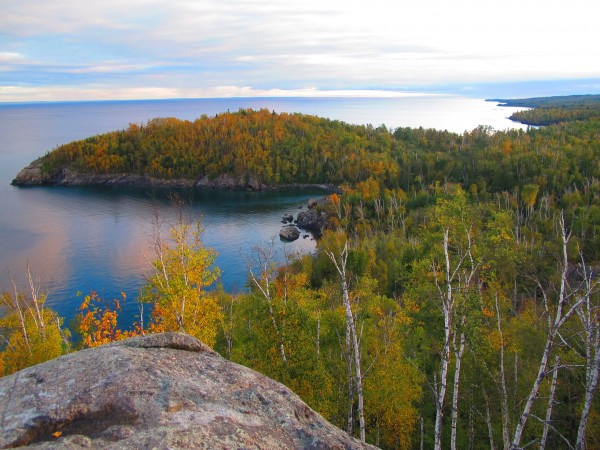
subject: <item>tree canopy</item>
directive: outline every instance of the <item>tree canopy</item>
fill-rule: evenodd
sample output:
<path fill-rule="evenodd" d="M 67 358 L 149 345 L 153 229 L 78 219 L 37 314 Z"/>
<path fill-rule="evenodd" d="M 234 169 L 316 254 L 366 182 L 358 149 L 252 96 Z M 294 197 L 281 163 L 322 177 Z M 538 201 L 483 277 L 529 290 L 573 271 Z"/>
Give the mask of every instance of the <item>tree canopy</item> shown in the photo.
<path fill-rule="evenodd" d="M 268 185 L 292 182 L 337 183 L 343 188 L 316 208 L 330 220 L 314 254 L 290 257 L 277 266 L 269 245 L 248 256 L 248 286 L 244 292 L 207 291 L 218 276 L 213 251 L 202 246 L 200 226 L 184 219 L 170 227 L 169 237 L 161 233 L 158 219 L 148 283 L 137 300 L 154 304 L 155 316 L 148 327 L 138 325 L 129 333 L 116 329 L 116 309 L 96 308 L 94 295 L 86 297 L 82 314 L 84 345 L 91 346 L 137 333 L 182 329 L 207 341 L 226 357 L 260 371 L 288 385 L 320 414 L 350 433 L 384 448 L 520 448 L 534 444 L 542 448 L 600 448 L 600 405 L 596 394 L 600 373 L 600 116 L 576 113 L 581 110 L 595 111 L 596 104 L 586 99 L 539 101 L 528 114 L 550 114 L 555 124 L 525 131 L 496 131 L 483 127 L 461 134 L 436 130 L 356 126 L 309 116 L 246 110 L 201 118 L 193 122 L 165 119 L 61 146 L 43 158 L 44 170 L 147 173 L 161 177 L 213 177 L 224 173 L 256 177 Z M 5 346 L 1 361 L 6 373 L 39 361 L 37 347 L 54 355 L 66 350 L 60 319 L 50 311 L 38 314 L 45 297 L 24 295 L 16 288 L 1 297 L 10 312 L 0 324 Z"/>

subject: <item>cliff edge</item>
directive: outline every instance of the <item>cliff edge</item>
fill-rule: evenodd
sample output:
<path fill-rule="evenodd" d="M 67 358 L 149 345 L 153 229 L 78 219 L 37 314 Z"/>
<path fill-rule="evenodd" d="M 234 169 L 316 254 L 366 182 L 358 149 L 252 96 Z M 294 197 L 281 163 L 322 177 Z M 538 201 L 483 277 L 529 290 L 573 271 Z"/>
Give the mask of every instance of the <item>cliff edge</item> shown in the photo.
<path fill-rule="evenodd" d="M 307 449 L 361 449 L 374 448 L 352 438 L 326 421 L 311 409 L 286 387 L 252 370 L 226 360 L 196 339 L 182 333 L 166 333 L 134 338 L 96 348 L 73 353 L 0 379 L 0 448 L 25 446 L 37 449 L 66 449 L 99 448 L 107 449 L 186 448 L 228 449 L 232 448 Z"/>

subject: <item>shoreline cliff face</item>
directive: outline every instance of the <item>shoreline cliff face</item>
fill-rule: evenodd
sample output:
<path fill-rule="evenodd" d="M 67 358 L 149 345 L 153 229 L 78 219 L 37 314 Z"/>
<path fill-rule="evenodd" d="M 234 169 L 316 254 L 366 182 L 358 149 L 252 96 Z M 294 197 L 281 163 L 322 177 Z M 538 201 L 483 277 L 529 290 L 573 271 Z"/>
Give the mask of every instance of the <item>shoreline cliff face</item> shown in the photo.
<path fill-rule="evenodd" d="M 0 379 L 0 448 L 23 447 L 39 449 L 65 449 L 102 448 L 107 449 L 182 448 L 359 449 L 375 448 L 358 441 L 332 425 L 311 409 L 286 387 L 252 370 L 226 360 L 196 339 L 182 333 L 165 333 L 134 338 L 67 355 Z"/>
<path fill-rule="evenodd" d="M 289 188 L 317 188 L 327 191 L 336 192 L 340 190 L 336 185 L 324 184 L 312 184 L 292 183 L 277 185 L 268 185 L 263 183 L 251 176 L 242 176 L 236 177 L 230 174 L 223 174 L 210 180 L 208 176 L 203 176 L 195 180 L 180 178 L 165 179 L 152 177 L 148 175 L 131 174 L 125 173 L 106 174 L 80 173 L 70 169 L 64 168 L 53 174 L 47 174 L 42 171 L 42 160 L 38 159 L 20 171 L 10 183 L 14 186 L 96 186 L 119 187 L 205 189 L 232 190 L 264 191 L 269 190 L 277 190 Z"/>

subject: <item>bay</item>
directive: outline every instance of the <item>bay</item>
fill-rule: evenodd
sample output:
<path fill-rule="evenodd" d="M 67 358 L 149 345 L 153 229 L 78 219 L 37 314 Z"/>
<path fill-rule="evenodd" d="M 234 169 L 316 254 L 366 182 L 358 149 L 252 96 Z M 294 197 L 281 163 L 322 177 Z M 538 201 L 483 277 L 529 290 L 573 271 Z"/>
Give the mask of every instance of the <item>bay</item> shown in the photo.
<path fill-rule="evenodd" d="M 143 123 L 155 117 L 173 117 L 192 120 L 203 114 L 209 115 L 246 108 L 265 108 L 279 112 L 300 112 L 357 124 L 385 125 L 389 128 L 414 127 L 445 129 L 459 133 L 484 125 L 500 129 L 522 127 L 506 119 L 512 112 L 521 108 L 505 108 L 483 100 L 449 96 L 410 96 L 398 98 L 244 98 L 13 104 L 0 104 L 0 269 L 0 290 L 10 289 L 9 272 L 19 284 L 27 263 L 49 295 L 48 304 L 68 320 L 74 316 L 80 299 L 75 293 L 96 291 L 108 299 L 119 297 L 121 290 L 128 295 L 122 316 L 130 322 L 136 314 L 134 299 L 150 270 L 146 257 L 151 257 L 148 245 L 154 209 L 167 221 L 174 221 L 175 210 L 169 204 L 166 192 L 130 189 L 55 187 L 15 188 L 9 182 L 22 167 L 58 145 L 97 134 L 127 127 L 129 123 Z M 216 263 L 222 271 L 220 282 L 227 291 L 244 290 L 247 278 L 247 261 L 254 246 L 263 246 L 273 239 L 280 258 L 285 246 L 277 237 L 282 215 L 297 212 L 299 206 L 322 191 L 294 191 L 256 193 L 240 192 L 182 192 L 192 214 L 201 218 L 205 227 L 204 243 L 218 252 Z M 315 247 L 315 240 L 301 238 L 284 249 L 290 252 L 312 252 Z"/>

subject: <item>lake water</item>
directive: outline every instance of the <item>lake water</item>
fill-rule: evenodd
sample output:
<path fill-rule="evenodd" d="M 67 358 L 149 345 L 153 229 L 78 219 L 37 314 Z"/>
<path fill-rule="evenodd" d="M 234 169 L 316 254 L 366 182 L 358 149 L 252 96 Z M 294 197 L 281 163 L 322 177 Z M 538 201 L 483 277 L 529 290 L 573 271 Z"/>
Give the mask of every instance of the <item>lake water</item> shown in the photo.
<path fill-rule="evenodd" d="M 500 130 L 521 127 L 506 118 L 518 108 L 504 108 L 482 100 L 446 96 L 420 96 L 392 99 L 360 99 L 256 98 L 25 104 L 0 104 L 0 290 L 10 289 L 8 270 L 20 284 L 27 263 L 49 295 L 48 304 L 68 320 L 74 315 L 80 299 L 75 292 L 97 291 L 107 298 L 118 297 L 123 290 L 128 296 L 122 316 L 130 320 L 136 312 L 134 300 L 149 268 L 144 255 L 149 255 L 148 245 L 154 208 L 168 221 L 175 217 L 164 192 L 152 193 L 145 190 L 53 187 L 17 188 L 9 185 L 15 174 L 30 162 L 58 145 L 104 132 L 126 128 L 129 123 L 142 123 L 156 117 L 173 117 L 192 120 L 203 114 L 212 115 L 229 110 L 236 111 L 240 108 L 266 108 L 280 112 L 301 112 L 358 124 L 386 125 L 389 129 L 402 126 L 444 129 L 461 133 L 486 124 Z M 227 291 L 244 290 L 247 277 L 247 259 L 255 246 L 263 245 L 279 234 L 281 215 L 297 212 L 299 205 L 322 193 L 315 191 L 260 193 L 232 192 L 190 192 L 182 194 L 190 205 L 190 213 L 202 217 L 205 230 L 203 241 L 218 252 L 217 262 L 222 274 L 220 281 Z M 309 252 L 314 250 L 315 241 L 301 238 L 285 247 L 289 252 Z M 284 244 L 277 238 L 275 242 L 278 251 L 282 253 Z"/>

